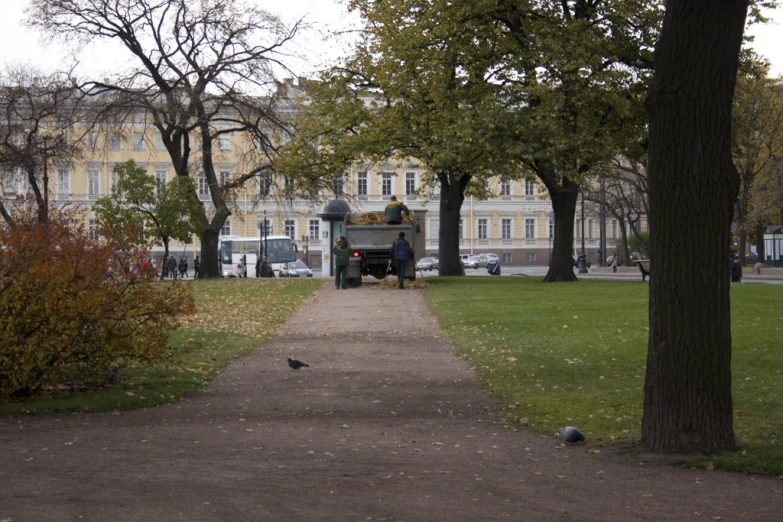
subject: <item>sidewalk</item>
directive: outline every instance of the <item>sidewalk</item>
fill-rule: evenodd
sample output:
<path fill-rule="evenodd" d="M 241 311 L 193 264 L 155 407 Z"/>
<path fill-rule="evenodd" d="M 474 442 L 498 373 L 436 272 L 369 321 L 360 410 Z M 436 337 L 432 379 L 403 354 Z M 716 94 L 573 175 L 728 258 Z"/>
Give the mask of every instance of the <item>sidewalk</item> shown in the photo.
<path fill-rule="evenodd" d="M 589 454 L 590 444 L 565 448 L 555 436 L 535 436 L 505 422 L 503 413 L 483 390 L 469 366 L 454 355 L 451 346 L 426 308 L 421 291 L 378 290 L 370 286 L 339 292 L 326 285 L 312 302 L 291 319 L 276 338 L 227 368 L 207 390 L 178 404 L 137 412 L 0 420 L 0 521 L 337 521 L 544 521 L 779 520 L 783 501 L 783 487 L 778 479 L 711 471 L 685 470 L 666 465 L 668 459 L 608 448 Z M 312 365 L 296 372 L 285 364 L 289 355 Z"/>

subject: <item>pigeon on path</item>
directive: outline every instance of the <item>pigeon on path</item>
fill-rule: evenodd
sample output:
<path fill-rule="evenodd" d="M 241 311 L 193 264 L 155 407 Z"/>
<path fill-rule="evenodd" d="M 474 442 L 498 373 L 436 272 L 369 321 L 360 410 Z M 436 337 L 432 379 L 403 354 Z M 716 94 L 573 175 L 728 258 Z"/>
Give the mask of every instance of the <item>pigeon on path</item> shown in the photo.
<path fill-rule="evenodd" d="M 559 432 L 560 434 L 567 443 L 575 443 L 584 441 L 585 437 L 581 434 L 577 428 L 568 426 L 560 429 Z"/>
<path fill-rule="evenodd" d="M 290 358 L 287 359 L 289 365 L 292 369 L 297 370 L 301 368 L 302 367 L 309 367 L 309 365 L 298 360 Z"/>

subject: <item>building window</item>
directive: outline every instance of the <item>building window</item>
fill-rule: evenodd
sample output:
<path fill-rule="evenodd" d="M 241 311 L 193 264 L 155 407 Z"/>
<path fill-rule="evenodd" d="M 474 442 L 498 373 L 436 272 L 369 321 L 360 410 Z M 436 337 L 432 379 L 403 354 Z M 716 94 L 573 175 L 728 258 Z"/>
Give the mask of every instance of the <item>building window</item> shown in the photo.
<path fill-rule="evenodd" d="M 612 220 L 611 229 L 612 229 L 612 233 L 611 237 L 614 239 L 618 238 L 617 233 L 618 222 L 615 218 L 615 220 Z"/>
<path fill-rule="evenodd" d="M 109 180 L 110 184 L 109 191 L 116 191 L 117 184 L 120 178 L 119 177 L 119 173 L 114 170 L 114 168 L 113 167 L 110 171 L 109 176 Z"/>
<path fill-rule="evenodd" d="M 406 172 L 405 187 L 405 195 L 415 195 L 417 191 L 416 186 L 416 172 Z"/>
<path fill-rule="evenodd" d="M 272 174 L 268 173 L 265 173 L 260 175 L 258 179 L 259 189 L 259 196 L 263 198 L 270 195 L 272 183 Z"/>
<path fill-rule="evenodd" d="M 320 220 L 309 220 L 309 238 L 311 241 L 315 241 L 319 239 L 320 233 L 319 229 L 320 227 Z"/>
<path fill-rule="evenodd" d="M 70 170 L 66 168 L 57 168 L 56 172 L 57 180 L 57 194 L 64 195 L 70 194 Z M 13 174 L 11 174 L 11 187 L 13 187 Z M 9 174 L 7 172 L 6 176 Z"/>
<path fill-rule="evenodd" d="M 501 180 L 500 183 L 500 196 L 510 196 L 511 194 L 511 182 L 507 180 Z"/>
<path fill-rule="evenodd" d="M 579 239 L 582 237 L 582 223 L 581 219 L 577 219 L 576 222 L 576 238 Z"/>
<path fill-rule="evenodd" d="M 262 222 L 260 232 L 261 232 L 261 236 L 269 236 L 273 235 L 273 227 L 271 221 L 268 219 L 264 219 Z"/>
<path fill-rule="evenodd" d="M 231 172 L 225 171 L 221 171 L 220 174 L 220 182 L 223 187 L 225 187 L 232 183 L 232 177 Z"/>
<path fill-rule="evenodd" d="M 290 197 L 295 194 L 295 182 L 294 178 L 289 176 L 285 176 L 284 180 L 284 190 L 286 195 Z"/>
<path fill-rule="evenodd" d="M 367 177 L 368 175 L 366 171 L 357 173 L 357 195 L 364 196 L 368 195 L 368 181 Z"/>
<path fill-rule="evenodd" d="M 144 132 L 133 132 L 133 143 L 132 141 L 133 150 L 144 150 Z"/>
<path fill-rule="evenodd" d="M 501 220 L 501 239 L 512 239 L 512 220 L 505 218 Z"/>
<path fill-rule="evenodd" d="M 231 151 L 230 140 L 230 134 L 220 134 L 218 137 L 218 147 L 220 151 Z"/>
<path fill-rule="evenodd" d="M 513 263 L 513 255 L 510 253 L 503 253 L 502 256 L 502 262 L 505 264 L 509 264 Z"/>
<path fill-rule="evenodd" d="M 431 240 L 439 240 L 439 232 L 440 228 L 439 223 L 439 219 L 429 219 L 429 225 L 428 234 Z"/>
<path fill-rule="evenodd" d="M 428 193 L 428 198 L 431 200 L 439 200 L 441 194 L 440 183 L 439 181 L 429 188 Z"/>
<path fill-rule="evenodd" d="M 332 186 L 332 192 L 334 196 L 338 198 L 344 194 L 344 176 L 342 174 L 334 178 Z"/>
<path fill-rule="evenodd" d="M 95 218 L 89 219 L 88 224 L 88 236 L 90 240 L 95 242 L 99 241 L 100 237 L 99 233 L 98 222 Z"/>
<path fill-rule="evenodd" d="M 156 185 L 156 192 L 159 197 L 162 193 L 163 187 L 167 184 L 168 178 L 168 173 L 167 169 L 156 169 L 155 173 Z"/>
<path fill-rule="evenodd" d="M 593 239 L 593 220 L 589 218 L 587 226 L 587 238 L 589 239 Z"/>
<path fill-rule="evenodd" d="M 166 150 L 162 135 L 159 131 L 158 133 L 155 134 L 154 143 L 155 150 L 159 151 L 163 151 Z"/>
<path fill-rule="evenodd" d="M 535 239 L 535 219 L 525 219 L 525 239 Z"/>
<path fill-rule="evenodd" d="M 231 220 L 227 218 L 222 227 L 220 233 L 220 235 L 231 235 Z"/>
<path fill-rule="evenodd" d="M 296 239 L 296 232 L 295 221 L 291 219 L 285 219 L 284 224 L 285 236 Z"/>
<path fill-rule="evenodd" d="M 535 196 L 536 192 L 536 182 L 532 180 L 525 180 L 525 195 L 528 196 Z"/>
<path fill-rule="evenodd" d="M 100 196 L 100 170 L 97 168 L 87 168 L 87 189 L 88 195 L 95 197 Z"/>
<path fill-rule="evenodd" d="M 549 216 L 548 221 L 548 238 L 553 240 L 554 236 L 555 224 L 553 218 Z"/>
<path fill-rule="evenodd" d="M 526 263 L 528 264 L 532 264 L 536 262 L 536 253 L 527 253 L 526 256 Z"/>
<path fill-rule="evenodd" d="M 384 196 L 388 196 L 392 195 L 392 173 L 387 172 L 383 172 L 381 178 L 381 194 Z"/>
<path fill-rule="evenodd" d="M 204 173 L 200 173 L 198 180 L 198 194 L 201 199 L 207 198 L 210 195 L 208 181 Z"/>
<path fill-rule="evenodd" d="M 113 134 L 110 139 L 110 149 L 113 151 L 118 151 L 122 150 L 122 136 L 118 134 Z"/>
<path fill-rule="evenodd" d="M 90 132 L 87 136 L 87 146 L 88 150 L 92 150 L 93 151 L 98 150 L 99 146 L 99 138 L 98 133 Z"/>
<path fill-rule="evenodd" d="M 477 226 L 478 224 L 477 237 L 479 239 L 487 239 L 487 219 L 482 218 L 477 220 Z"/>

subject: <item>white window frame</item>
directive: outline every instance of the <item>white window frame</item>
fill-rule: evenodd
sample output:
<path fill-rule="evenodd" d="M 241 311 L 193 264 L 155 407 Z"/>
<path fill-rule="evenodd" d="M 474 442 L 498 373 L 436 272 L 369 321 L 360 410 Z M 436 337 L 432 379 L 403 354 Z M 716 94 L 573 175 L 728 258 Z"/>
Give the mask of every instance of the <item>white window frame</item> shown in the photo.
<path fill-rule="evenodd" d="M 224 223 L 222 229 L 221 227 L 220 235 L 231 235 L 231 220 L 229 217 Z"/>
<path fill-rule="evenodd" d="M 231 150 L 230 134 L 224 134 L 218 134 L 218 147 L 219 151 L 223 152 L 227 152 Z"/>
<path fill-rule="evenodd" d="M 297 236 L 296 228 L 296 220 L 292 219 L 285 219 L 283 222 L 284 231 L 284 235 L 296 240 Z"/>
<path fill-rule="evenodd" d="M 57 185 L 57 195 L 67 195 L 71 194 L 71 169 L 67 167 L 56 167 Z"/>
<path fill-rule="evenodd" d="M 478 218 L 476 223 L 477 225 L 477 230 L 476 239 L 488 239 L 488 228 L 489 224 L 487 218 Z"/>
<path fill-rule="evenodd" d="M 210 196 L 208 181 L 206 175 L 200 171 L 198 179 L 198 195 L 200 199 L 208 199 Z"/>
<path fill-rule="evenodd" d="M 145 150 L 144 137 L 144 131 L 140 132 L 134 131 L 132 135 L 132 149 L 137 151 L 141 151 Z"/>
<path fill-rule="evenodd" d="M 502 196 L 510 196 L 511 194 L 511 181 L 509 180 L 500 180 L 499 187 L 499 195 Z"/>
<path fill-rule="evenodd" d="M 536 220 L 533 218 L 525 218 L 525 239 L 536 239 L 535 235 L 536 229 Z"/>
<path fill-rule="evenodd" d="M 418 180 L 418 173 L 414 171 L 409 171 L 405 173 L 405 194 L 408 196 L 412 196 L 417 194 Z"/>
<path fill-rule="evenodd" d="M 100 181 L 101 175 L 100 166 L 88 166 L 86 174 L 86 192 L 89 197 L 100 197 L 101 193 L 101 185 Z"/>
<path fill-rule="evenodd" d="M 433 243 L 439 241 L 440 222 L 439 218 L 430 218 L 428 221 L 428 235 Z"/>
<path fill-rule="evenodd" d="M 115 151 L 119 151 L 123 150 L 123 139 L 122 135 L 118 134 L 112 134 L 110 138 L 110 150 Z"/>
<path fill-rule="evenodd" d="M 165 145 L 163 141 L 162 133 L 158 132 L 156 134 L 155 132 L 154 143 L 154 147 L 156 151 L 165 151 L 166 149 Z"/>
<path fill-rule="evenodd" d="M 368 196 L 368 174 L 365 170 L 357 173 L 357 180 L 356 191 L 357 195 L 364 196 Z"/>
<path fill-rule="evenodd" d="M 308 224 L 309 232 L 309 241 L 316 241 L 320 239 L 320 220 L 314 219 L 310 219 Z"/>
<path fill-rule="evenodd" d="M 533 180 L 527 180 L 526 178 L 525 183 L 525 196 L 531 196 L 535 197 L 536 195 L 537 183 Z"/>
<path fill-rule="evenodd" d="M 168 169 L 160 167 L 155 169 L 156 192 L 159 197 L 164 187 L 168 182 Z"/>
<path fill-rule="evenodd" d="M 96 218 L 90 218 L 88 221 L 88 236 L 90 240 L 96 242 L 100 240 L 100 237 L 98 221 Z"/>
<path fill-rule="evenodd" d="M 380 178 L 380 188 L 381 196 L 391 196 L 393 193 L 392 172 L 382 172 Z"/>
<path fill-rule="evenodd" d="M 99 149 L 99 136 L 97 132 L 91 132 L 87 134 L 87 150 L 95 151 Z"/>
<path fill-rule="evenodd" d="M 509 218 L 501 218 L 501 239 L 506 240 L 513 239 L 513 219 Z"/>

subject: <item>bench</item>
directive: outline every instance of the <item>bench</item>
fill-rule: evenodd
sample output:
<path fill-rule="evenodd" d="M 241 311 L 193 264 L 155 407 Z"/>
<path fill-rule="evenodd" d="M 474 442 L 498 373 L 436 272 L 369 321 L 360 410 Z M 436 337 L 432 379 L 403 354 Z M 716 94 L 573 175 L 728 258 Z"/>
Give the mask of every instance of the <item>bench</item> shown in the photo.
<path fill-rule="evenodd" d="M 643 278 L 643 283 L 650 274 L 650 259 L 645 259 L 643 260 L 635 260 L 634 262 L 638 267 L 641 273 Z"/>

